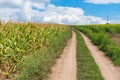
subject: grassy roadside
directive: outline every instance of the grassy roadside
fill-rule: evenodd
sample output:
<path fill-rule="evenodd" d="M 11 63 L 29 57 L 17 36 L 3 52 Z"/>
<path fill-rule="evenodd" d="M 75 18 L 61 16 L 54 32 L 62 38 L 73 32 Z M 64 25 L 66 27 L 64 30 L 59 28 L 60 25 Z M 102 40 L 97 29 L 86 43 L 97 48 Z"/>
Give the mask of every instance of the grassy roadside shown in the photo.
<path fill-rule="evenodd" d="M 97 26 L 92 26 L 86 25 L 88 26 L 76 26 L 75 28 L 80 31 L 86 34 L 92 41 L 94 45 L 98 46 L 98 48 L 104 52 L 105 52 L 105 54 L 108 58 L 109 56 L 109 59 L 115 64 L 113 65 L 120 66 L 120 46 L 110 39 L 110 36 L 106 35 L 106 33 L 110 33 L 108 34 L 112 35 L 116 33 L 118 33 L 117 28 L 119 31 L 120 27 L 119 26 L 117 27 L 110 27 L 113 25 L 108 25 L 106 26 L 108 27 L 104 26 L 95 25 Z"/>
<path fill-rule="evenodd" d="M 68 29 L 67 30 L 61 33 L 57 32 L 55 37 L 54 35 L 51 42 L 51 43 L 47 50 L 43 48 L 39 48 L 41 49 L 34 51 L 34 50 L 30 53 L 31 54 L 27 56 L 21 67 L 21 69 L 15 79 L 16 80 L 46 80 L 48 76 L 48 75 L 51 71 L 51 68 L 53 64 L 55 64 L 56 59 L 60 56 L 64 48 L 65 47 L 68 40 L 71 36 L 71 31 L 72 30 Z"/>
<path fill-rule="evenodd" d="M 75 30 L 77 38 L 77 80 L 104 80 L 100 72 L 98 67 L 95 62 L 88 49 L 87 46 L 86 46 L 84 41 L 80 34 L 77 30 Z"/>

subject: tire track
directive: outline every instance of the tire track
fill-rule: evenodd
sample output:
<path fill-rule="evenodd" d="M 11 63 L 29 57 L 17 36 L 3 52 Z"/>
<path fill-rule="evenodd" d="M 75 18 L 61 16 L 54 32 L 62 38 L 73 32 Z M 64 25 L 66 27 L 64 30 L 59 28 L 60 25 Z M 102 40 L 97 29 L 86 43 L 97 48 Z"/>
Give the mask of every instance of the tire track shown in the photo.
<path fill-rule="evenodd" d="M 101 51 L 96 47 L 98 46 L 94 46 L 91 41 L 87 36 L 82 33 L 80 33 L 82 36 L 86 44 L 92 55 L 95 60 L 95 61 L 99 67 L 102 75 L 103 75 L 104 79 L 107 80 L 120 80 L 120 68 L 117 67 L 112 64 L 112 61 L 108 60 L 110 59 L 103 54 L 105 53 Z"/>
<path fill-rule="evenodd" d="M 76 77 L 77 71 L 76 67 L 77 69 L 76 56 L 76 36 L 75 32 L 72 31 L 72 38 L 68 41 L 67 45 L 64 50 L 62 56 L 61 54 L 61 58 L 57 60 L 57 63 L 53 66 L 52 70 L 52 74 L 50 74 L 48 80 L 77 80 Z"/>

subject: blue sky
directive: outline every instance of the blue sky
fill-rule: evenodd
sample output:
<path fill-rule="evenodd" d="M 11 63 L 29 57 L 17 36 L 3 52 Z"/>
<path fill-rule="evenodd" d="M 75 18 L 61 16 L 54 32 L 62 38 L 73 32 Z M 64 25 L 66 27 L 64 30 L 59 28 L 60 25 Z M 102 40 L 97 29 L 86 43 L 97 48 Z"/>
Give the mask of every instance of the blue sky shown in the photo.
<path fill-rule="evenodd" d="M 90 15 L 94 16 L 101 17 L 104 19 L 106 19 L 108 15 L 109 17 L 109 19 L 112 20 L 120 20 L 120 4 L 119 3 L 115 4 L 114 3 L 102 4 L 101 3 L 99 4 L 87 3 L 83 0 L 52 0 L 51 3 L 57 6 L 65 6 L 63 7 L 67 6 L 72 7 L 77 7 L 81 8 L 85 11 L 85 15 Z"/>
<path fill-rule="evenodd" d="M 109 16 L 109 21 L 112 23 L 120 23 L 120 0 L 0 0 L 0 19 L 3 21 L 10 21 L 8 20 L 15 21 L 26 21 L 37 22 L 50 23 L 54 23 L 71 24 L 105 24 L 107 16 Z"/>

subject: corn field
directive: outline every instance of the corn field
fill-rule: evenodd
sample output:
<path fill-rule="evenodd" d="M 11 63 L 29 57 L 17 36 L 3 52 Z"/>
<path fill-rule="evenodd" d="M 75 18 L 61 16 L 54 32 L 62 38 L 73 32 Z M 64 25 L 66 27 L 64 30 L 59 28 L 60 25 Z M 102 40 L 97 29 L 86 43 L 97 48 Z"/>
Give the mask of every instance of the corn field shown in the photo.
<path fill-rule="evenodd" d="M 50 45 L 51 45 L 54 38 L 54 37 L 67 31 L 67 27 L 64 25 L 58 25 L 46 24 L 42 24 L 22 23 L 16 23 L 14 24 L 10 23 L 6 23 L 8 24 L 1 25 L 0 28 L 0 75 L 4 75 L 7 76 L 11 74 L 16 72 L 17 70 L 21 68 L 21 65 L 25 59 L 27 55 L 29 55 L 31 52 L 39 50 L 42 48 L 44 48 L 46 51 Z"/>

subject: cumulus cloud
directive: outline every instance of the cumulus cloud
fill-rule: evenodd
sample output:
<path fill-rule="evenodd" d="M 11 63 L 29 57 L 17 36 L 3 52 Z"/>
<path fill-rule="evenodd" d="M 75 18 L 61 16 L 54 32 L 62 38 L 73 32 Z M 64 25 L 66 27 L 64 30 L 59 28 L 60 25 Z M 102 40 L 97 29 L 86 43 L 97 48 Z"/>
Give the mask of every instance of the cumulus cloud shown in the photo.
<path fill-rule="evenodd" d="M 43 3 L 32 3 L 32 7 L 35 7 L 37 9 L 45 9 L 45 4 Z"/>
<path fill-rule="evenodd" d="M 115 24 L 119 24 L 120 22 L 120 20 L 110 20 L 109 23 Z"/>
<path fill-rule="evenodd" d="M 18 15 L 14 14 L 19 11 L 19 9 L 9 8 L 0 8 L 0 19 L 7 21 L 12 17 L 10 16 L 14 17 L 12 19 L 14 18 L 14 20 L 18 18 L 16 16 Z"/>
<path fill-rule="evenodd" d="M 116 4 L 120 3 L 120 0 L 86 0 L 84 1 L 88 3 L 99 4 Z"/>
<path fill-rule="evenodd" d="M 9 20 L 12 16 L 13 20 L 15 17 L 15 21 L 17 19 L 19 21 L 26 21 L 39 22 L 54 23 L 71 24 L 84 24 L 88 23 L 86 24 L 95 23 L 105 23 L 105 22 L 102 18 L 91 16 L 85 16 L 84 14 L 84 10 L 80 8 L 66 7 L 58 6 L 58 7 L 50 3 L 50 0 L 24 0 L 24 3 L 23 0 L 15 1 L 17 0 L 8 0 L 10 1 L 5 0 L 1 0 L 0 3 L 0 19 L 5 20 Z M 4 5 L 1 5 L 2 4 Z"/>
<path fill-rule="evenodd" d="M 39 3 L 50 3 L 50 0 L 30 0 L 28 1 Z"/>
<path fill-rule="evenodd" d="M 29 1 L 26 1 L 25 5 L 24 3 L 24 8 L 23 9 L 25 13 L 25 15 L 27 19 L 27 20 L 31 20 L 32 14 L 31 16 L 32 12 L 32 8 L 31 10 L 32 7 L 31 4 L 33 4 Z"/>
<path fill-rule="evenodd" d="M 5 7 L 14 8 L 21 7 L 23 2 L 23 0 L 0 0 L 0 8 L 7 8 Z"/>
<path fill-rule="evenodd" d="M 56 23 L 71 24 L 84 24 L 88 23 L 86 24 L 95 23 L 105 23 L 106 21 L 101 18 L 92 16 L 85 16 L 84 14 L 84 10 L 80 8 L 66 7 L 59 7 L 61 6 L 57 7 L 55 6 L 50 4 L 50 5 L 47 6 L 44 11 L 40 12 L 38 12 L 39 16 L 41 16 L 42 22 Z"/>

